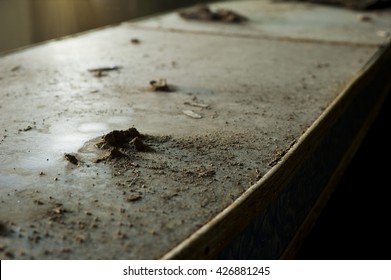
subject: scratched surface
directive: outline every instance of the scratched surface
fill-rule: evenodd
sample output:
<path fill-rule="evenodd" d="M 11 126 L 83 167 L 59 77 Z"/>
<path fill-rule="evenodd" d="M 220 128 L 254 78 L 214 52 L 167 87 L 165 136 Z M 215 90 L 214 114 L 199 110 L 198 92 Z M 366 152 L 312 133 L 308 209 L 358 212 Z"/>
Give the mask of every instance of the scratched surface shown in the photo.
<path fill-rule="evenodd" d="M 273 164 L 318 117 L 377 50 L 380 39 L 374 35 L 370 40 L 364 28 L 359 44 L 337 44 L 303 39 L 297 33 L 288 40 L 280 39 L 289 18 L 288 14 L 269 13 L 268 9 L 292 9 L 305 15 L 312 12 L 308 5 L 278 4 L 260 1 L 263 8 L 256 17 L 250 8 L 258 9 L 258 1 L 219 4 L 236 8 L 249 17 L 251 24 L 238 26 L 184 21 L 173 13 L 161 18 L 184 28 L 177 32 L 155 25 L 160 19 L 131 22 L 32 47 L 0 58 L 0 126 L 0 210 L 0 258 L 5 259 L 158 259 L 223 210 L 270 170 Z M 114 130 L 124 130 L 134 126 L 141 133 L 150 137 L 148 143 L 155 151 L 134 153 L 127 161 L 94 163 L 100 152 L 94 145 L 102 135 Z M 166 79 L 171 92 L 150 91 L 150 80 Z M 352 28 L 351 12 L 321 8 L 330 15 L 347 13 L 346 27 Z M 80 161 L 78 166 L 64 159 L 64 153 L 74 153 Z M 243 36 L 266 29 L 271 38 Z M 98 74 L 88 71 L 97 67 L 121 67 Z M 324 31 L 336 36 L 331 41 L 338 40 L 339 33 L 328 29 Z M 273 16 L 273 20 L 261 21 L 261 14 L 264 18 Z M 216 32 L 221 34 L 205 33 L 204 30 Z M 279 31 L 272 31 L 277 25 Z"/>

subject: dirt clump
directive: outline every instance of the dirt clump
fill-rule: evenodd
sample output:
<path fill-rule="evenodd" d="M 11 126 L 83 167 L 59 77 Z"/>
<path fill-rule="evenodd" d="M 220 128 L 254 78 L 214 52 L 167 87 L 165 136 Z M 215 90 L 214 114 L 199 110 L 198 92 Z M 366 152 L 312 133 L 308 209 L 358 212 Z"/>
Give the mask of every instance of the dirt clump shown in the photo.
<path fill-rule="evenodd" d="M 98 144 L 97 142 L 97 147 L 101 149 L 108 149 L 113 147 L 118 148 L 125 148 L 129 146 L 130 141 L 137 137 L 143 137 L 138 131 L 136 128 L 130 128 L 126 130 L 115 130 L 108 133 L 102 136 L 101 140 Z"/>
<path fill-rule="evenodd" d="M 114 130 L 109 133 L 102 136 L 100 140 L 95 146 L 102 150 L 107 150 L 104 156 L 96 160 L 97 162 L 119 158 L 125 157 L 134 152 L 151 152 L 155 150 L 153 148 L 144 143 L 145 136 L 139 133 L 136 128 L 133 127 L 126 130 Z"/>
<path fill-rule="evenodd" d="M 77 165 L 79 165 L 79 160 L 75 157 L 77 156 L 68 153 L 64 154 L 65 161 L 66 160 L 72 164 Z"/>

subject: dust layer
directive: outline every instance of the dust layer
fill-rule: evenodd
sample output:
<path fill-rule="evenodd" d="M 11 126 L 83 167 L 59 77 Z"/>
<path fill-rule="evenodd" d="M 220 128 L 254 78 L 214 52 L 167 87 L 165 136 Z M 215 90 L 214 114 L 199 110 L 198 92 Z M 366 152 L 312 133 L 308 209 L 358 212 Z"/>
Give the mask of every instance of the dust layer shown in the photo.
<path fill-rule="evenodd" d="M 1 221 L 0 234 L 0 255 L 8 259 L 157 259 L 167 252 L 223 210 L 266 173 L 274 156 L 260 157 L 261 151 L 270 149 L 265 138 L 258 146 L 253 144 L 259 140 L 259 135 L 249 132 L 243 133 L 217 132 L 194 136 L 176 137 L 169 135 L 149 135 L 140 133 L 136 128 L 114 131 L 86 142 L 82 148 L 68 157 L 68 177 L 59 177 L 59 182 L 64 181 L 68 187 L 55 189 L 59 193 L 48 196 L 41 188 L 39 192 L 32 190 L 12 194 L 8 198 L 11 202 L 20 200 L 27 201 L 26 206 L 29 212 L 18 211 L 20 217 L 13 216 Z"/>

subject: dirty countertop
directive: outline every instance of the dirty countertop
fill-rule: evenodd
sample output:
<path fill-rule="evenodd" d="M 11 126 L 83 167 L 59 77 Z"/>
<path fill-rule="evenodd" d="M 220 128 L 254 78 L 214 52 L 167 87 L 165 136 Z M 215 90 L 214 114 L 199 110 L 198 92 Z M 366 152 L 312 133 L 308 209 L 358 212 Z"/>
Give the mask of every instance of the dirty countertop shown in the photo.
<path fill-rule="evenodd" d="M 282 156 L 317 119 L 373 56 L 387 37 L 391 22 L 390 12 L 370 12 L 364 17 L 358 12 L 306 3 L 276 3 L 269 1 L 218 2 L 210 7 L 231 9 L 249 19 L 242 23 L 185 20 L 176 12 L 99 29 L 29 47 L 0 57 L 0 259 L 158 259 L 230 205 L 273 168 L 277 167 Z"/>

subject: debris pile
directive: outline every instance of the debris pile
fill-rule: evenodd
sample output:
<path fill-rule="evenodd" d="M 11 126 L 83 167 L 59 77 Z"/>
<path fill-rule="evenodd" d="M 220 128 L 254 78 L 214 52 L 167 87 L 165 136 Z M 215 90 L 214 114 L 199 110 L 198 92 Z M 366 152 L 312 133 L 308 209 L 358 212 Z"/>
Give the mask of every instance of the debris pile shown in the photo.
<path fill-rule="evenodd" d="M 211 21 L 215 21 L 229 23 L 240 23 L 244 22 L 248 20 L 247 18 L 233 11 L 226 9 L 217 9 L 216 11 L 212 11 L 206 4 L 200 4 L 193 7 L 181 10 L 177 13 L 183 18 L 189 20 Z"/>

